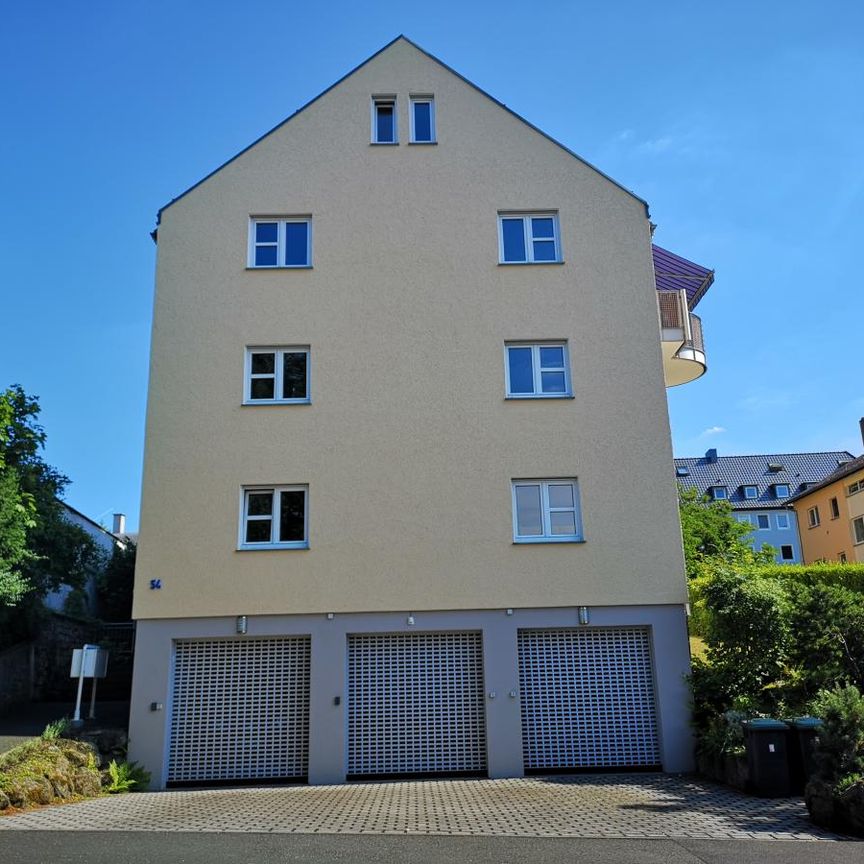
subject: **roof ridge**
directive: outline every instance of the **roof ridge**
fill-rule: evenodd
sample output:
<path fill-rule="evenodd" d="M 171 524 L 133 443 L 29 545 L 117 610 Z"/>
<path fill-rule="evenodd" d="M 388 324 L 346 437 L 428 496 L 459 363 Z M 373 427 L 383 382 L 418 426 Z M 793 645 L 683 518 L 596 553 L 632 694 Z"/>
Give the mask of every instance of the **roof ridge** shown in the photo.
<path fill-rule="evenodd" d="M 839 450 L 835 451 L 803 451 L 786 453 L 746 454 L 738 454 L 726 456 L 717 455 L 716 460 L 726 459 L 747 458 L 765 458 L 777 456 L 810 456 L 823 455 L 827 456 L 842 455 L 848 456 L 852 459 L 860 458 L 853 455 L 848 451 L 844 450 Z M 676 460 L 681 459 L 703 460 L 707 457 L 703 454 L 702 456 L 689 457 L 672 457 Z"/>

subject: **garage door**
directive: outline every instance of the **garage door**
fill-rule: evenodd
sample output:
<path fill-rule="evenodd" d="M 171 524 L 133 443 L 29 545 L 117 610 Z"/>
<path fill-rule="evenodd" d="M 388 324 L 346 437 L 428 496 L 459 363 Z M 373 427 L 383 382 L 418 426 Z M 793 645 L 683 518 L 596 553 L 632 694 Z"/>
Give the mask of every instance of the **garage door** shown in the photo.
<path fill-rule="evenodd" d="M 419 633 L 415 634 L 381 634 L 348 636 L 348 776 L 354 778 L 385 775 L 484 773 L 486 768 L 484 696 L 482 666 L 482 641 L 480 633 Z"/>
<path fill-rule="evenodd" d="M 660 766 L 649 630 L 641 628 L 581 628 L 568 629 L 519 630 L 518 643 L 524 765 L 526 770 L 540 771 L 554 769 L 649 767 Z"/>
<path fill-rule="evenodd" d="M 308 772 L 310 637 L 261 638 L 260 639 L 181 641 L 175 643 L 168 779 L 170 783 L 292 779 L 305 778 Z"/>

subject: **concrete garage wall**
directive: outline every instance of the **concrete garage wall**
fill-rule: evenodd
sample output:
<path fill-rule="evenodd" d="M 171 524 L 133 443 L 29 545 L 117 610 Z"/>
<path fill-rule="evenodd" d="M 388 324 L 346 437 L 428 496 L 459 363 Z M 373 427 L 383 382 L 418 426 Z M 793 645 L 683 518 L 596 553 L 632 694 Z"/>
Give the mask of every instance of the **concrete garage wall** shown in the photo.
<path fill-rule="evenodd" d="M 129 757 L 144 764 L 153 774 L 154 787 L 164 788 L 167 768 L 172 648 L 174 639 L 215 638 L 253 638 L 257 636 L 311 635 L 311 682 L 309 777 L 310 783 L 339 783 L 345 780 L 346 700 L 346 649 L 348 633 L 415 632 L 442 630 L 479 630 L 483 633 L 488 767 L 490 778 L 523 775 L 517 646 L 517 632 L 519 628 L 578 627 L 577 608 L 550 609 L 516 609 L 509 616 L 504 609 L 414 613 L 415 625 L 407 625 L 407 613 L 336 614 L 331 621 L 323 615 L 249 617 L 247 636 L 236 636 L 236 617 L 140 621 L 138 626 Z M 592 607 L 590 626 L 645 626 L 651 629 L 661 759 L 664 771 L 677 772 L 692 769 L 692 746 L 685 675 L 689 672 L 686 621 L 683 605 Z M 147 710 L 154 701 L 162 704 L 162 710 Z M 339 706 L 333 703 L 336 696 L 341 697 Z"/>

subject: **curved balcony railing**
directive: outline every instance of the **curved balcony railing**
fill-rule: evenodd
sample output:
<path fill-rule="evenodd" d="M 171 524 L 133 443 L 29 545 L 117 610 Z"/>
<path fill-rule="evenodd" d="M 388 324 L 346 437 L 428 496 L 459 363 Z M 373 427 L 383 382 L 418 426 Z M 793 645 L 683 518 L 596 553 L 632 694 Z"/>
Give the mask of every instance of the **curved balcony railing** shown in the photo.
<path fill-rule="evenodd" d="M 705 355 L 702 323 L 699 317 L 689 311 L 686 290 L 662 290 L 657 292 L 663 350 L 665 380 L 667 386 L 675 386 L 692 381 L 704 374 L 707 368 Z"/>

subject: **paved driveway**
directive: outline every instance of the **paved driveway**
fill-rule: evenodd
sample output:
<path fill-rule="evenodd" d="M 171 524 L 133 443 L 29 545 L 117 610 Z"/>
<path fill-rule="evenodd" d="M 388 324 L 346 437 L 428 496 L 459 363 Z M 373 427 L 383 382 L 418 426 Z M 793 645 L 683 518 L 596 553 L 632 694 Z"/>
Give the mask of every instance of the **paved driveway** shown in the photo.
<path fill-rule="evenodd" d="M 0 818 L 0 830 L 235 832 L 616 838 L 710 838 L 827 840 L 839 838 L 810 824 L 801 799 L 766 800 L 747 796 L 697 779 L 659 775 L 606 775 L 498 780 L 452 780 L 207 790 L 192 790 L 132 794 L 52 807 Z"/>

